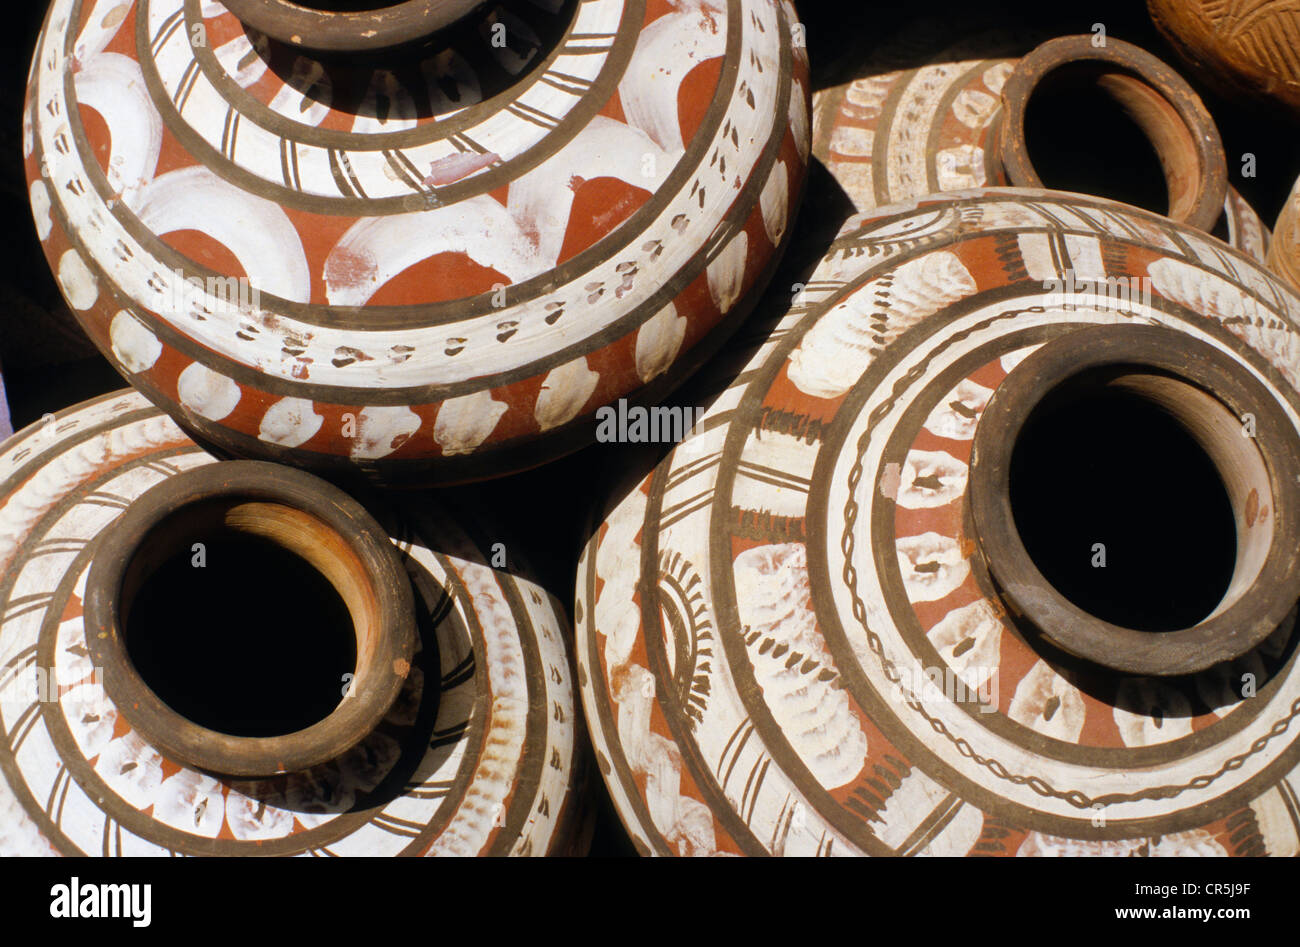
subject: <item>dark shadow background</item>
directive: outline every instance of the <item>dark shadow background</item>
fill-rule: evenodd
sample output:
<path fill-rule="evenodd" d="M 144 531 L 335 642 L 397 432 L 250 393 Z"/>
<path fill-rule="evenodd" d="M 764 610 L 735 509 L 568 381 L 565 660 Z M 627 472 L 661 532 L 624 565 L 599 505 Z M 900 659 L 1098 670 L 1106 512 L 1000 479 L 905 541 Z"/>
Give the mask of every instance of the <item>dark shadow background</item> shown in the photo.
<path fill-rule="evenodd" d="M 916 64 L 965 38 L 1001 32 L 1013 48 L 971 49 L 972 55 L 1014 55 L 1029 51 L 1036 38 L 1091 32 L 1094 23 L 1104 23 L 1107 35 L 1139 45 L 1180 71 L 1203 97 L 1223 136 L 1230 180 L 1270 228 L 1300 171 L 1300 130 L 1290 117 L 1223 101 L 1185 68 L 1151 23 L 1141 0 L 1030 0 L 997 4 L 950 0 L 898 2 L 806 0 L 797 5 L 806 30 L 815 90 L 852 79 L 864 62 L 889 62 L 892 69 Z M 0 354 L 15 429 L 90 397 L 126 386 L 123 380 L 78 332 L 63 306 L 33 229 L 22 168 L 21 117 L 27 68 L 46 5 L 38 0 L 8 6 L 0 78 L 0 218 L 4 223 L 4 253 L 0 255 Z M 507 527 L 511 545 L 532 565 L 540 580 L 571 609 L 575 565 L 592 516 L 611 485 L 635 460 L 625 447 L 596 445 L 546 467 L 496 481 L 442 491 L 448 509 L 480 508 Z M 1163 178 L 1150 174 L 1153 155 L 1130 151 L 1131 134 L 1117 126 L 1111 138 L 1090 116 L 1063 99 L 1060 114 L 1048 116 L 1030 143 L 1046 185 L 1126 199 L 1156 209 L 1164 208 Z M 799 219 L 788 256 L 774 283 L 777 287 L 820 257 L 827 229 Z M 601 787 L 592 854 L 606 856 L 634 854 Z M 814 165 L 808 186 L 822 208 L 836 205 L 826 171 Z M 1242 178 L 1242 155 L 1256 156 L 1256 177 Z M 701 404 L 687 388 L 682 404 Z"/>

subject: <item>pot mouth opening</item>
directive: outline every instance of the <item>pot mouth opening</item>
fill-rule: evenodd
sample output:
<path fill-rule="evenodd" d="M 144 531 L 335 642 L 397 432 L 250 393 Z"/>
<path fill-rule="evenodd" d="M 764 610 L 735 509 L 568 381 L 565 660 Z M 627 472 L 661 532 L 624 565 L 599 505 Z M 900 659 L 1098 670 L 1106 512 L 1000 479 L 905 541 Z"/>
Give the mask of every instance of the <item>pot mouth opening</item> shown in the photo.
<path fill-rule="evenodd" d="M 1057 647 L 1099 665 L 1128 673 L 1170 676 L 1194 673 L 1247 653 L 1275 630 L 1296 603 L 1299 577 L 1294 549 L 1300 538 L 1300 436 L 1282 407 L 1248 368 L 1215 346 L 1169 328 L 1126 326 L 1075 330 L 1044 345 L 1015 367 L 993 395 L 979 422 L 972 451 L 969 504 L 978 546 L 998 593 L 1009 607 Z"/>
<path fill-rule="evenodd" d="M 143 738 L 173 760 L 224 776 L 267 776 L 307 769 L 341 756 L 368 736 L 390 710 L 409 672 L 416 642 L 413 592 L 402 562 L 383 528 L 351 496 L 307 473 L 256 460 L 212 463 L 177 474 L 141 495 L 101 537 L 85 587 L 85 638 L 111 701 Z"/>
<path fill-rule="evenodd" d="M 321 53 L 356 54 L 385 51 L 420 41 L 462 20 L 484 5 L 487 0 L 298 0 L 225 0 L 225 6 L 245 25 L 289 46 Z"/>
<path fill-rule="evenodd" d="M 293 5 L 316 12 L 330 14 L 365 13 L 397 7 L 407 4 L 411 0 L 293 0 Z M 259 0 L 265 8 L 274 9 L 283 5 L 277 0 Z"/>
<path fill-rule="evenodd" d="M 126 565 L 117 611 L 128 659 L 145 684 L 171 708 L 200 726 L 232 736 L 268 737 L 301 731 L 326 718 L 338 707 L 365 654 L 373 653 L 378 616 L 363 568 L 319 520 L 285 505 L 232 498 L 193 504 L 173 512 L 147 534 Z"/>
<path fill-rule="evenodd" d="M 1013 186 L 1040 188 L 1045 186 L 1031 157 L 1025 119 L 1032 114 L 1033 151 L 1054 179 L 1064 174 L 1081 185 L 1084 193 L 1095 193 L 1142 206 L 1135 198 L 1159 189 L 1161 176 L 1167 197 L 1163 211 L 1172 219 L 1210 233 L 1220 226 L 1228 187 L 1226 160 L 1217 126 L 1197 94 L 1173 69 L 1140 48 L 1112 38 L 1095 47 L 1091 36 L 1072 36 L 1046 42 L 1021 59 L 1002 88 L 1002 109 L 996 132 L 1003 171 Z M 1053 180 L 1047 186 L 1060 188 L 1064 182 Z M 1101 130 L 1101 142 L 1088 137 Z M 1064 162 L 1053 157 L 1066 154 Z"/>
<path fill-rule="evenodd" d="M 1062 64 L 1034 85 L 1025 104 L 1025 150 L 1044 187 L 1056 190 L 1098 195 L 1169 216 L 1173 199 L 1170 180 L 1193 180 L 1203 175 L 1184 127 L 1153 110 L 1146 126 L 1131 110 L 1143 86 L 1139 84 L 1126 85 L 1134 77 L 1117 74 L 1095 63 L 1081 62 Z M 1167 175 L 1163 161 L 1170 157 L 1178 166 L 1173 175 Z M 1133 97 L 1127 104 L 1117 93 L 1126 93 Z"/>
<path fill-rule="evenodd" d="M 1198 625 L 1239 598 L 1257 577 L 1272 539 L 1271 495 L 1261 457 L 1240 434 L 1241 422 L 1217 400 L 1179 377 L 1138 365 L 1113 365 L 1082 371 L 1050 389 L 1028 415 L 1012 446 L 1009 487 L 1014 525 L 1032 561 L 1050 584 L 1084 612 L 1121 626 L 1155 634 Z M 1237 508 L 1248 512 L 1249 525 L 1232 514 Z"/>

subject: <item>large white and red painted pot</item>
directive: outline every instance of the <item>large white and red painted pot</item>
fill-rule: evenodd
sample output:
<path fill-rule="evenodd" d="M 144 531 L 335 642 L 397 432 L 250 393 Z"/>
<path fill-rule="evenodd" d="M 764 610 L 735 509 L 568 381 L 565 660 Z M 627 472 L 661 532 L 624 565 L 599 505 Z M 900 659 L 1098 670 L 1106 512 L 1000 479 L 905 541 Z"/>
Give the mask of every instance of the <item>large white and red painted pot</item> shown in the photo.
<path fill-rule="evenodd" d="M 1249 257 L 1190 227 L 1112 201 L 1009 187 L 921 199 L 850 219 L 789 309 L 767 321 L 767 332 L 738 371 L 723 378 L 695 433 L 618 497 L 586 546 L 575 590 L 580 689 L 603 775 L 638 849 L 647 854 L 1296 854 L 1300 849 L 1300 684 L 1295 627 L 1300 513 L 1300 299 Z"/>
<path fill-rule="evenodd" d="M 414 0 L 362 15 L 270 0 L 54 0 L 41 33 L 30 73 L 24 139 L 31 201 L 40 238 L 69 305 L 100 349 L 137 388 L 192 433 L 227 453 L 393 482 L 441 483 L 477 479 L 537 465 L 592 438 L 596 409 L 624 397 L 656 401 L 699 364 L 746 313 L 783 245 L 805 174 L 809 136 L 807 61 L 790 3 L 779 0 L 551 0 L 490 3 L 425 38 L 446 19 Z"/>
<path fill-rule="evenodd" d="M 512 544 L 507 562 L 481 520 L 461 511 L 462 529 L 442 510 L 407 496 L 400 517 L 375 497 L 365 504 L 307 472 L 256 461 L 218 462 L 137 392 L 120 391 L 74 407 L 19 432 L 0 448 L 0 855 L 537 855 L 580 852 L 586 844 L 585 745 L 573 690 L 568 624 L 559 602 L 532 579 Z"/>

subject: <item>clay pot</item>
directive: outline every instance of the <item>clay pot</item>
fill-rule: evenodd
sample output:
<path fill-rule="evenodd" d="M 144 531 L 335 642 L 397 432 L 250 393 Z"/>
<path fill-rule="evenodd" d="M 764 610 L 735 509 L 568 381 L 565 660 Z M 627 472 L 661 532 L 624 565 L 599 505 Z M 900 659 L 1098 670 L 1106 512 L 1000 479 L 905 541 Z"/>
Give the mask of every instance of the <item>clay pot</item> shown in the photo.
<path fill-rule="evenodd" d="M 1267 251 L 1268 231 L 1250 206 L 1227 182 L 1225 158 L 1218 130 L 1197 94 L 1172 69 L 1136 46 L 1111 38 L 1098 48 L 1090 35 L 1050 39 L 1022 58 L 985 58 L 935 62 L 916 68 L 871 74 L 817 93 L 814 99 L 813 154 L 824 163 L 858 212 L 935 193 L 985 185 L 1043 186 L 1026 148 L 1024 120 L 1031 97 L 1048 82 L 1070 83 L 1094 89 L 1118 103 L 1151 141 L 1165 173 L 1171 218 L 1210 232 L 1217 228 L 1230 244 L 1262 261 Z"/>
<path fill-rule="evenodd" d="M 12 432 L 12 425 L 8 403 L 4 385 L 3 375 L 0 373 L 0 438 L 7 438 Z"/>
<path fill-rule="evenodd" d="M 0 445 L 0 608 L 5 615 L 0 684 L 0 852 L 7 854 L 542 854 L 572 851 L 586 844 L 579 790 L 584 771 L 563 608 L 532 581 L 512 548 L 507 571 L 488 567 L 494 550 L 473 540 L 435 506 L 407 498 L 400 519 L 378 503 L 369 508 L 307 473 L 260 462 L 216 462 L 139 393 L 119 392 L 71 408 Z M 328 663 L 344 635 L 346 662 Z"/>
<path fill-rule="evenodd" d="M 1205 0 L 1148 0 L 1148 9 L 1154 23 L 1191 68 L 1210 85 L 1234 98 L 1270 102 L 1300 113 L 1300 59 L 1296 46 L 1296 29 L 1300 21 L 1300 6 L 1290 0 L 1257 2 L 1216 2 Z"/>
<path fill-rule="evenodd" d="M 1284 279 L 1294 288 L 1300 289 L 1300 180 L 1298 180 L 1287 200 L 1276 222 L 1267 260 L 1269 268 L 1276 274 Z"/>
<path fill-rule="evenodd" d="M 618 498 L 583 552 L 576 593 L 580 690 L 604 777 L 637 848 L 646 854 L 1297 854 L 1300 830 L 1289 801 L 1300 757 L 1300 672 L 1295 662 L 1300 479 L 1300 299 L 1251 260 L 1192 228 L 1111 201 L 1047 191 L 993 188 L 924 199 L 850 220 L 789 310 L 764 323 L 768 332 L 739 372 L 723 377 L 694 434 Z M 1215 546 L 1208 505 L 1174 511 L 1196 535 L 1195 554 L 1227 561 L 1222 590 L 1191 588 L 1193 578 L 1173 573 L 1174 597 L 1162 603 L 1145 583 L 1137 603 L 1167 609 L 1209 590 L 1202 616 L 1158 633 L 1122 625 L 1064 595 L 1027 551 L 1030 521 L 1008 496 L 1025 483 L 1051 504 L 1039 535 L 1089 498 L 1058 454 L 1042 467 L 1008 469 L 1032 436 L 1081 439 L 1085 425 L 1041 414 L 1064 394 L 1087 412 L 1121 398 L 1123 411 L 1158 417 L 1209 460 L 1228 536 Z M 1135 540 L 1109 540 L 1113 568 L 1127 555 L 1154 584 L 1159 560 L 1180 555 L 1176 537 L 1153 530 L 1160 498 L 1194 474 L 1186 465 L 1140 481 L 1127 455 L 1102 459 L 1125 471 L 1121 494 L 1141 510 Z M 1140 448 L 1157 428 L 1109 413 Z M 1098 551 L 1085 542 L 1065 550 L 1082 573 Z M 1121 431 L 1093 430 L 1104 456 Z"/>
<path fill-rule="evenodd" d="M 68 302 L 98 347 L 136 387 L 191 433 L 224 452 L 394 483 L 446 483 L 499 475 L 539 464 L 591 440 L 597 408 L 625 397 L 656 401 L 699 364 L 747 312 L 783 245 L 806 170 L 808 124 L 807 52 L 792 37 L 793 12 L 787 2 L 706 0 L 669 6 L 623 0 L 540 3 L 506 0 L 423 40 L 428 0 L 412 0 L 361 19 L 279 2 L 216 4 L 54 0 L 34 58 L 25 118 L 27 170 L 39 235 Z"/>

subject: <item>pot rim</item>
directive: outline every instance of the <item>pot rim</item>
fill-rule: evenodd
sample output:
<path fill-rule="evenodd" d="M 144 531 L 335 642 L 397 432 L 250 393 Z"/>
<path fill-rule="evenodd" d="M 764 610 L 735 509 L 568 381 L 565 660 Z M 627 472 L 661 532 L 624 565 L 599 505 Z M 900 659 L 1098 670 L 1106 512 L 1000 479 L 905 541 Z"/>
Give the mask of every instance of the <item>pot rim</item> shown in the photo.
<path fill-rule="evenodd" d="M 1196 673 L 1249 652 L 1274 632 L 1296 605 L 1300 578 L 1300 558 L 1294 554 L 1300 539 L 1300 436 L 1279 404 L 1260 381 L 1221 350 L 1173 329 L 1153 326 L 1114 326 L 1078 329 L 1045 344 L 1015 367 L 991 397 L 976 428 L 970 464 L 969 503 L 977 545 L 1003 600 L 1050 641 L 1067 652 L 1113 670 L 1139 675 L 1172 676 Z M 1239 548 L 1233 577 L 1223 599 L 1210 615 L 1192 627 L 1158 633 L 1123 627 L 1093 616 L 1064 597 L 1041 573 L 1025 548 L 1015 524 L 1009 493 L 1010 464 L 1016 441 L 1026 421 L 1045 396 L 1091 369 L 1115 368 L 1122 385 L 1142 396 L 1141 379 L 1156 379 L 1160 407 L 1175 415 L 1212 458 L 1231 497 L 1234 491 L 1229 480 L 1267 490 L 1268 522 L 1254 520 L 1233 497 Z M 1200 425 L 1178 416 L 1178 397 L 1200 404 L 1186 409 L 1188 415 L 1201 411 Z M 1254 415 L 1254 437 L 1243 436 L 1242 417 Z M 1264 525 L 1264 533 L 1246 534 Z"/>
<path fill-rule="evenodd" d="M 1093 45 L 1093 34 L 1054 38 L 1038 46 L 1016 64 L 1001 91 L 1002 107 L 996 130 L 997 150 L 1004 172 L 1014 187 L 1045 188 L 1029 157 L 1024 128 L 1027 105 L 1033 94 L 1048 76 L 1068 66 L 1087 63 L 1099 68 L 1098 85 L 1125 109 L 1155 147 L 1169 189 L 1169 218 L 1209 233 L 1222 215 L 1228 188 L 1226 157 L 1218 128 L 1199 96 L 1175 70 L 1140 47 L 1108 36 L 1101 47 Z"/>
<path fill-rule="evenodd" d="M 179 473 L 142 494 L 99 538 L 83 596 L 86 642 L 95 666 L 103 669 L 105 690 L 117 708 L 146 741 L 174 760 L 219 775 L 257 777 L 304 770 L 341 756 L 368 736 L 389 712 L 410 671 L 416 636 L 413 591 L 398 553 L 384 529 L 357 501 L 333 485 L 303 471 L 265 462 L 240 460 L 214 463 Z M 268 540 L 306 559 L 334 585 L 348 607 L 357 641 L 357 662 L 352 688 L 331 713 L 303 730 L 269 737 L 234 736 L 197 724 L 166 705 L 139 675 L 127 653 L 124 628 L 132 598 L 140 583 L 163 559 L 214 529 L 229 529 Z"/>
<path fill-rule="evenodd" d="M 245 25 L 293 47 L 335 53 L 358 53 L 384 50 L 420 40 L 464 18 L 485 4 L 487 0 L 405 0 L 390 6 L 364 11 L 333 11 L 312 9 L 287 0 L 225 0 L 226 8 Z"/>

